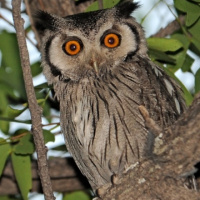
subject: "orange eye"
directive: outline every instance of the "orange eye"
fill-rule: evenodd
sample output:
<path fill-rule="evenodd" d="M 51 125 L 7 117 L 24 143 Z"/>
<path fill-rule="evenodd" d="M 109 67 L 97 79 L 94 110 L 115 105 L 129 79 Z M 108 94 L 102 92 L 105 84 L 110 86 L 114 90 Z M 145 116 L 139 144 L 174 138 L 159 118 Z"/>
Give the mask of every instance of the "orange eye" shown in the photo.
<path fill-rule="evenodd" d="M 104 39 L 104 45 L 109 48 L 113 48 L 119 46 L 120 42 L 120 36 L 116 34 L 112 33 L 108 34 L 107 34 Z"/>
<path fill-rule="evenodd" d="M 80 52 L 81 48 L 81 43 L 79 41 L 73 40 L 71 40 L 67 42 L 64 44 L 64 50 L 67 54 L 72 56 L 75 55 L 76 55 Z"/>

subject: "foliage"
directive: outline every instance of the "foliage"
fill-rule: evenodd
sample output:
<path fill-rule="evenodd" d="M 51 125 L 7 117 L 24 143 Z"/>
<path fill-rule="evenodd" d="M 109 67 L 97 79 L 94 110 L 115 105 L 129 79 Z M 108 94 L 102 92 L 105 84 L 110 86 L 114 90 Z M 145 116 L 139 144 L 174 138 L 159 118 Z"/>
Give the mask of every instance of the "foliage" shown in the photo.
<path fill-rule="evenodd" d="M 200 53 L 200 41 L 199 37 L 200 23 L 200 7 L 199 3 L 191 0 L 174 0 L 174 5 L 178 12 L 178 16 L 182 15 L 185 15 L 186 19 L 185 25 L 181 25 L 181 29 L 177 32 L 173 33 L 165 44 L 163 43 L 168 39 L 164 38 L 150 38 L 147 40 L 149 45 L 149 52 L 152 60 L 159 62 L 159 64 L 165 64 L 167 68 L 164 68 L 167 72 L 170 75 L 176 79 L 176 78 L 173 74 L 180 69 L 184 72 L 188 72 L 192 73 L 191 67 L 195 60 L 188 54 L 188 51 L 192 52 L 198 56 Z M 199 73 L 200 69 L 199 68 L 195 75 L 195 87 L 191 94 L 187 90 L 181 82 L 180 84 L 184 92 L 185 98 L 188 105 L 192 102 L 193 97 L 191 96 L 200 91 L 199 88 Z M 176 20 L 180 23 L 179 19 L 177 16 Z"/>
<path fill-rule="evenodd" d="M 5 138 L 0 138 L 0 150 L 1 154 L 0 159 L 0 177 L 5 165 L 8 160 L 12 162 L 17 182 L 23 199 L 27 199 L 28 193 L 31 188 L 31 160 L 33 159 L 34 147 L 33 139 L 30 130 L 31 120 L 26 114 L 28 109 L 27 100 L 22 75 L 22 71 L 20 65 L 20 60 L 18 47 L 15 34 L 2 30 L 0 33 L 0 50 L 1 54 L 0 67 L 0 130 L 3 134 Z M 186 19 L 185 25 L 181 25 L 181 29 L 173 34 L 168 38 L 154 38 L 152 37 L 147 39 L 151 59 L 161 66 L 173 77 L 177 79 L 174 74 L 174 73 L 180 69 L 184 72 L 193 73 L 191 69 L 194 59 L 188 54 L 188 50 L 196 55 L 200 55 L 200 39 L 199 35 L 200 25 L 200 0 L 174 0 L 174 5 L 178 15 L 185 15 Z M 43 108 L 45 119 L 51 127 L 48 130 L 44 124 L 43 127 L 43 131 L 45 138 L 45 142 L 54 141 L 54 135 L 52 134 L 52 130 L 59 126 L 59 123 L 53 123 L 52 104 L 50 88 L 45 84 L 36 85 L 35 90 L 39 105 Z M 182 83 L 180 83 L 185 95 L 186 103 L 190 104 L 193 98 L 193 95 L 200 91 L 200 67 L 195 74 L 195 86 L 193 91 L 189 92 Z M 91 199 L 85 192 L 76 192 L 69 194 L 65 194 L 63 198 L 64 200 L 79 199 L 85 200 Z M 31 65 L 31 68 L 33 77 L 37 77 L 42 72 L 39 60 Z M 108 8 L 113 6 L 120 1 L 118 0 L 109 1 L 105 0 L 103 2 L 104 8 Z M 98 3 L 94 2 L 86 11 L 97 10 L 98 8 Z M 13 122 L 18 123 L 18 127 L 13 130 Z M 26 128 L 23 128 L 19 124 L 25 124 L 30 126 Z M 8 200 L 12 198 L 4 196 L 0 198 Z M 27 117 L 20 118 L 22 114 Z M 13 199 L 19 199 L 17 196 Z M 31 30 L 29 26 L 27 30 Z M 180 21 L 177 16 L 177 21 Z"/>

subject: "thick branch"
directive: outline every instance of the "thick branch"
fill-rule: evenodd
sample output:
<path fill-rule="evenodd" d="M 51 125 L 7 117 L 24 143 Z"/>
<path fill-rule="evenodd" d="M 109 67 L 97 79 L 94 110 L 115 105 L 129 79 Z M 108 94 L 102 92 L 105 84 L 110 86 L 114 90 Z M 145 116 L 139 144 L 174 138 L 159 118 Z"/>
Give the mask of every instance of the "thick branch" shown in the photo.
<path fill-rule="evenodd" d="M 72 158 L 53 158 L 48 161 L 50 175 L 53 189 L 53 191 L 60 192 L 67 192 L 86 189 L 89 189 L 90 187 L 86 179 L 80 172 L 76 166 Z M 5 167 L 4 171 L 1 177 L 0 188 L 0 195 L 10 195 L 19 194 L 20 192 L 18 187 L 16 183 L 16 181 L 12 167 L 11 163 L 9 161 Z M 33 160 L 32 165 L 32 188 L 31 192 L 43 193 L 42 192 L 42 188 L 41 184 L 40 179 L 37 172 L 38 172 L 37 162 Z"/>
<path fill-rule="evenodd" d="M 194 101 L 192 105 L 180 118 L 176 123 L 158 135 L 158 126 L 154 124 L 146 111 L 142 110 L 145 120 L 147 120 L 147 129 L 150 129 L 151 133 L 155 135 L 153 151 L 148 153 L 148 155 L 144 160 L 132 167 L 128 172 L 123 174 L 121 177 L 115 176 L 113 178 L 113 185 L 108 189 L 104 186 L 98 190 L 99 193 L 102 198 L 100 199 L 109 200 L 113 199 L 118 200 L 130 200 L 128 199 L 137 200 L 151 199 L 174 200 L 180 199 L 185 200 L 191 199 L 194 200 L 199 200 L 200 192 L 193 189 L 189 189 L 188 181 L 195 172 L 194 166 L 200 161 L 200 145 L 199 147 L 200 139 L 200 93 Z"/>
<path fill-rule="evenodd" d="M 41 123 L 41 117 L 42 111 L 40 107 L 38 106 L 37 101 L 34 90 L 31 73 L 30 67 L 29 56 L 25 39 L 25 35 L 24 26 L 23 28 L 24 21 L 21 17 L 20 9 L 21 1 L 22 0 L 13 0 L 12 2 L 14 23 L 16 31 L 19 48 L 21 61 L 21 66 L 22 68 L 25 85 L 28 101 L 32 122 L 32 131 L 38 157 L 38 162 L 39 172 L 42 184 L 45 197 L 46 200 L 54 200 L 53 192 L 49 175 L 46 153 L 46 148 L 44 144 L 44 140 L 43 135 Z"/>

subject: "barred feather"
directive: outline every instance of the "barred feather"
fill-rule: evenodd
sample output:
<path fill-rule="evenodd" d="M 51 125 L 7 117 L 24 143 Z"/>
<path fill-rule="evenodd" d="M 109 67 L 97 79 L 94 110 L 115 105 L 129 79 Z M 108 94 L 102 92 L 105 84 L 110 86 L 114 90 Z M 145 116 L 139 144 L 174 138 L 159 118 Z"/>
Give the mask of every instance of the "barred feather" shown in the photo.
<path fill-rule="evenodd" d="M 138 105 L 144 105 L 149 111 L 151 116 L 161 127 L 165 127 L 171 124 L 178 118 L 179 114 L 174 97 L 180 96 L 180 92 L 178 86 L 170 80 L 168 76 L 155 66 L 158 73 L 156 74 L 149 60 L 139 58 L 132 62 L 127 62 L 126 65 L 122 65 L 117 69 L 107 72 L 104 76 L 95 78 L 91 77 L 81 79 L 77 82 L 70 82 L 66 85 L 65 83 L 59 84 L 55 90 L 60 92 L 57 95 L 61 104 L 61 119 L 63 131 L 65 134 L 67 146 L 70 150 L 80 169 L 86 175 L 94 189 L 106 183 L 110 182 L 111 175 L 122 173 L 126 167 L 140 160 L 144 156 L 147 143 L 147 131 L 144 125 L 144 121 L 138 109 Z M 185 105 L 180 100 L 180 108 L 183 112 Z M 170 92 L 165 85 L 166 80 L 170 86 Z"/>

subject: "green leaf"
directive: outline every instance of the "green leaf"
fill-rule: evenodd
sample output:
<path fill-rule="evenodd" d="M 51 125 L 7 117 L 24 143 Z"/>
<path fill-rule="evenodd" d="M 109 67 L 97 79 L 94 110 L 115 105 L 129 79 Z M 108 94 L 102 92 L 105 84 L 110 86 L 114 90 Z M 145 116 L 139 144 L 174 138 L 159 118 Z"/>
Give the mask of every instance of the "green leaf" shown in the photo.
<path fill-rule="evenodd" d="M 37 99 L 38 106 L 39 104 L 40 106 L 43 105 L 46 100 L 47 99 Z M 28 103 L 26 103 L 22 104 L 26 107 L 28 106 Z"/>
<path fill-rule="evenodd" d="M 48 130 L 43 129 L 44 140 L 45 144 L 48 142 L 54 142 L 55 140 L 55 136 Z"/>
<path fill-rule="evenodd" d="M 26 107 L 21 110 L 15 109 L 14 109 L 7 104 L 10 102 L 7 102 L 7 98 L 6 91 L 4 91 L 4 86 L 6 85 L 2 85 L 0 95 L 0 109 L 1 113 L 0 120 L 0 129 L 6 134 L 8 134 L 9 128 L 9 122 L 13 122 L 15 121 L 14 118 L 18 116 L 27 109 L 26 108 Z"/>
<path fill-rule="evenodd" d="M 17 198 L 17 199 L 16 198 L 12 198 L 9 196 L 0 196 L 0 200 L 1 200 L 22 200 Z"/>
<path fill-rule="evenodd" d="M 168 51 L 172 51 L 172 52 L 177 50 L 181 48 L 182 47 L 183 47 L 182 43 L 179 41 L 175 39 L 163 38 L 148 38 L 147 40 L 148 46 L 150 49 L 154 49 L 155 50 L 164 52 Z"/>
<path fill-rule="evenodd" d="M 6 110 L 7 114 L 7 115 L 9 118 L 13 118 L 13 119 L 17 117 L 24 112 L 27 108 L 28 107 L 24 107 L 22 110 L 11 108 L 13 107 L 8 106 Z"/>
<path fill-rule="evenodd" d="M 195 24 L 188 29 L 191 34 L 192 34 L 192 36 L 191 40 L 194 46 L 200 51 L 200 39 L 199 34 L 200 30 L 199 32 L 200 28 L 200 18 Z M 199 11 L 200 13 L 200 10 Z"/>
<path fill-rule="evenodd" d="M 66 146 L 67 145 L 62 144 L 64 145 L 57 146 L 53 148 L 52 149 L 52 150 L 61 151 L 65 151 L 66 152 L 67 151 Z"/>
<path fill-rule="evenodd" d="M 110 1 L 106 0 L 103 0 L 104 9 L 111 8 L 113 7 L 121 1 L 119 0 L 108 0 Z"/>
<path fill-rule="evenodd" d="M 195 23 L 200 16 L 200 5 L 199 7 L 198 3 L 193 2 L 186 0 L 174 0 L 175 6 L 177 9 L 183 12 L 187 13 L 186 24 L 186 26 L 190 26 Z"/>
<path fill-rule="evenodd" d="M 108 0 L 110 1 L 106 0 L 103 0 L 103 3 L 104 9 L 111 8 L 115 6 L 116 4 L 120 2 L 120 0 Z M 90 5 L 86 10 L 86 12 L 89 12 L 99 10 L 98 3 L 96 0 L 95 2 Z"/>
<path fill-rule="evenodd" d="M 191 94 L 183 84 L 174 74 L 175 73 L 172 73 L 169 69 L 165 68 L 164 69 L 168 75 L 178 82 L 182 89 L 184 94 L 184 98 L 186 102 L 186 103 L 188 106 L 192 103 L 193 99 L 193 96 Z"/>
<path fill-rule="evenodd" d="M 27 124 L 32 124 L 32 121 L 30 120 L 23 120 L 25 121 L 21 120 L 18 120 L 12 119 L 5 117 L 0 116 L 0 122 L 5 122 L 9 124 L 8 122 L 13 122 Z"/>
<path fill-rule="evenodd" d="M 16 179 L 20 190 L 23 198 L 24 200 L 28 200 L 28 193 L 32 187 L 32 181 L 31 168 L 31 164 L 30 155 L 26 156 L 13 153 L 11 155 L 12 163 Z"/>
<path fill-rule="evenodd" d="M 51 87 L 47 84 L 47 82 L 40 84 L 34 87 L 35 89 L 39 91 L 43 89 L 49 88 L 53 88 Z"/>
<path fill-rule="evenodd" d="M 33 64 L 32 63 L 31 68 L 32 76 L 34 77 L 40 74 L 41 72 L 42 74 L 42 70 L 41 63 L 39 62 L 37 62 Z"/>
<path fill-rule="evenodd" d="M 191 1 L 200 3 L 200 0 L 188 0 Z"/>
<path fill-rule="evenodd" d="M 158 51 L 159 50 L 150 49 L 149 47 L 149 55 L 152 60 L 162 61 L 163 62 L 175 64 L 175 62 L 176 60 L 170 56 L 168 55 L 164 52 Z"/>
<path fill-rule="evenodd" d="M 5 66 L 15 67 L 16 65 L 20 66 L 20 61 L 18 45 L 16 38 L 16 34 L 5 32 L 7 31 L 2 31 L 0 35 L 0 47 L 2 54 L 2 65 Z"/>
<path fill-rule="evenodd" d="M 193 62 L 194 64 L 194 59 L 187 54 L 186 54 L 184 62 L 181 68 L 183 72 L 184 72 L 190 71 L 190 67 L 191 69 Z"/>
<path fill-rule="evenodd" d="M 1 117 L 5 117 L 3 118 L 7 117 L 7 114 L 5 110 L 7 108 L 8 104 L 6 96 L 4 90 L 3 92 L 4 88 L 4 85 L 1 85 L 0 98 L 0 109 Z M 7 134 L 9 130 L 9 122 L 2 120 L 0 120 L 0 127 L 1 131 L 5 134 Z"/>
<path fill-rule="evenodd" d="M 174 39 L 177 40 L 181 42 L 183 46 L 183 48 L 176 52 L 171 54 L 171 57 L 176 60 L 175 65 L 168 64 L 167 67 L 170 71 L 174 73 L 175 72 L 179 69 L 180 69 L 184 66 L 184 69 L 187 67 L 183 65 L 185 64 L 183 63 L 185 63 L 186 66 L 187 63 L 188 62 L 184 60 L 188 59 L 187 56 L 187 52 L 190 45 L 190 42 L 186 36 L 182 34 L 175 34 L 171 36 L 173 40 Z M 190 67 L 192 66 L 187 66 L 189 67 Z M 170 52 L 169 53 L 170 55 Z"/>
<path fill-rule="evenodd" d="M 9 33 L 3 30 L 0 34 L 0 50 L 2 54 L 1 66 L 0 71 L 0 81 L 4 82 L 5 83 L 12 88 L 12 91 L 15 90 L 17 91 L 20 97 L 26 99 L 26 95 L 25 90 L 23 78 L 21 66 L 19 54 L 18 45 L 16 37 L 16 34 L 12 33 Z"/>
<path fill-rule="evenodd" d="M 63 199 L 64 200 L 91 200 L 91 199 L 90 195 L 82 191 L 78 191 L 76 192 L 70 193 L 65 195 Z"/>
<path fill-rule="evenodd" d="M 17 145 L 16 144 L 14 149 L 16 154 L 20 154 L 24 155 L 31 154 L 33 153 L 35 149 L 34 146 L 32 134 L 30 132 L 28 133 L 20 139 L 20 141 Z"/>
<path fill-rule="evenodd" d="M 198 93 L 200 90 L 200 68 L 199 68 L 195 75 L 195 93 Z"/>
<path fill-rule="evenodd" d="M 0 177 L 2 173 L 6 162 L 7 158 L 9 155 L 11 151 L 11 147 L 10 144 L 3 142 L 6 141 L 2 138 L 0 138 L 0 150 L 1 154 L 0 159 Z"/>

